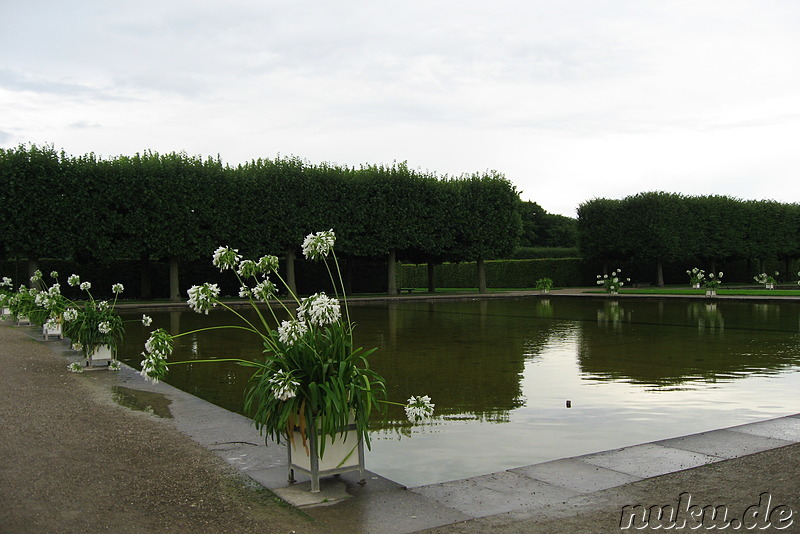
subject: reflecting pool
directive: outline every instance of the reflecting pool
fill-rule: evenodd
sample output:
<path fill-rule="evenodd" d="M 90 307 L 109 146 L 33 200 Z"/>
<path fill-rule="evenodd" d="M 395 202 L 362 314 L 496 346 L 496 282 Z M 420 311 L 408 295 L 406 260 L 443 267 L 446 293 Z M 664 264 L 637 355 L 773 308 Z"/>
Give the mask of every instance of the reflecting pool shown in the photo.
<path fill-rule="evenodd" d="M 379 348 L 371 357 L 371 365 L 386 378 L 390 399 L 402 402 L 411 395 L 429 394 L 436 404 L 436 416 L 428 425 L 412 426 L 406 422 L 402 408 L 390 409 L 388 421 L 376 423 L 367 460 L 368 468 L 398 482 L 411 486 L 462 478 L 540 462 L 693 433 L 800 412 L 800 307 L 796 304 L 671 299 L 531 298 L 350 303 L 358 345 Z M 241 412 L 243 393 L 251 370 L 230 363 L 174 366 L 166 382 L 229 409 Z M 173 359 L 259 358 L 261 349 L 259 339 L 240 332 L 219 330 L 180 338 Z M 161 327 L 176 333 L 214 324 L 236 324 L 230 313 L 195 314 L 186 312 L 156 312 L 151 328 L 131 322 L 120 358 L 136 368 L 150 330 Z"/>

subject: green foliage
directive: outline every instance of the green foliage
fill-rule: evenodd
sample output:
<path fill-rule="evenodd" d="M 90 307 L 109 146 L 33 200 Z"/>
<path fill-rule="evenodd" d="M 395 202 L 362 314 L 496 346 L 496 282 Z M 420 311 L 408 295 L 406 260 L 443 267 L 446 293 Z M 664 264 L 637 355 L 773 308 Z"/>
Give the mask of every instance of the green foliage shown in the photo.
<path fill-rule="evenodd" d="M 579 257 L 579 249 L 576 247 L 565 248 L 559 247 L 518 247 L 515 251 L 511 259 L 542 259 L 565 258 L 574 258 Z"/>
<path fill-rule="evenodd" d="M 586 266 L 582 260 L 574 258 L 564 258 L 560 259 L 510 260 L 490 260 L 485 262 L 486 268 L 487 286 L 491 288 L 511 288 L 534 287 L 537 280 L 547 277 L 553 280 L 554 285 L 564 287 L 585 285 L 590 283 L 587 273 Z M 435 267 L 435 276 L 438 285 L 442 287 L 465 288 L 477 287 L 476 262 L 464 262 L 462 263 L 444 263 Z M 401 287 L 427 287 L 427 265 L 403 264 L 398 271 Z"/>
<path fill-rule="evenodd" d="M 545 247 L 566 248 L 577 247 L 578 229 L 576 219 L 557 214 L 548 213 L 536 203 L 531 201 L 520 202 L 520 211 L 522 226 L 520 242 L 521 247 Z"/>

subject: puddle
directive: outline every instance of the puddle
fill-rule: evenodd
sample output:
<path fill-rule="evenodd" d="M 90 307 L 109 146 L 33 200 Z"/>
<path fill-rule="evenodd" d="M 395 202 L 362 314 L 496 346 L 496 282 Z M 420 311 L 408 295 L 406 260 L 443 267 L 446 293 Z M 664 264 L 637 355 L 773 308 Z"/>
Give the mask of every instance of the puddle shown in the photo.
<path fill-rule="evenodd" d="M 115 402 L 120 405 L 130 409 L 147 412 L 162 418 L 173 418 L 169 408 L 171 401 L 162 394 L 137 390 L 119 386 L 114 386 L 112 395 Z"/>

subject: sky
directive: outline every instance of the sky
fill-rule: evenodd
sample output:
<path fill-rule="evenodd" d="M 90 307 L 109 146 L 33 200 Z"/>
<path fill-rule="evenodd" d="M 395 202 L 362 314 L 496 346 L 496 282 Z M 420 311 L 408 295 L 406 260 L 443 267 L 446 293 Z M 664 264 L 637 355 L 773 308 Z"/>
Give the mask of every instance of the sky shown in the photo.
<path fill-rule="evenodd" d="M 45 143 L 74 156 L 92 153 L 105 158 L 150 150 L 216 157 L 231 165 L 280 155 L 350 166 L 406 162 L 411 168 L 451 177 L 496 169 L 515 185 L 522 199 L 535 201 L 548 212 L 575 217 L 578 205 L 594 198 L 621 198 L 647 190 L 800 203 L 800 3 L 795 0 L 595 0 L 445 1 L 167 0 L 107 1 L 0 0 L 0 148 Z"/>

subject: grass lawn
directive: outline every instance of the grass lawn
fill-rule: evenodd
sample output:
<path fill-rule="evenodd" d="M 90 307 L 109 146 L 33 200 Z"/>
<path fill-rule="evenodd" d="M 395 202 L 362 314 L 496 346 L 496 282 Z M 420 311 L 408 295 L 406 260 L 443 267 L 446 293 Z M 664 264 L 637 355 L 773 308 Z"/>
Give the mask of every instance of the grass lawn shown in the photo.
<path fill-rule="evenodd" d="M 773 290 L 759 289 L 746 289 L 729 288 L 716 290 L 718 295 L 761 296 L 791 296 L 800 297 L 800 289 L 796 290 L 789 290 L 777 289 Z M 644 288 L 640 289 L 624 289 L 619 293 L 630 294 L 674 295 L 705 295 L 705 289 L 675 288 Z"/>

